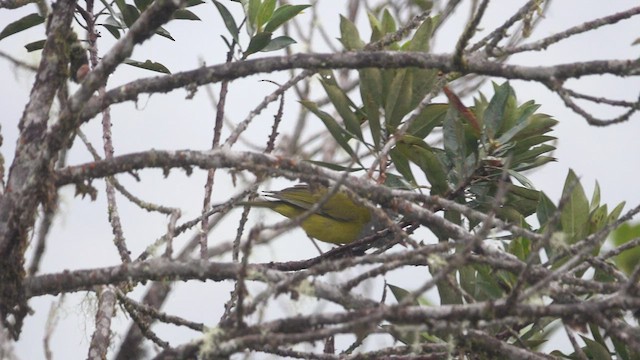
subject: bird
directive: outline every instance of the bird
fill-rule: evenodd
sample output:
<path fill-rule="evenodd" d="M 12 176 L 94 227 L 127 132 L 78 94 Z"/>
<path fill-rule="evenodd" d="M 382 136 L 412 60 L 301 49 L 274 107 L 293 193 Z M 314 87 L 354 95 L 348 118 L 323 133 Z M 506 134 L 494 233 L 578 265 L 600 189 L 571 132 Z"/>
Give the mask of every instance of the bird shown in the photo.
<path fill-rule="evenodd" d="M 301 223 L 302 229 L 311 237 L 323 242 L 335 244 L 349 244 L 370 234 L 374 231 L 374 217 L 371 211 L 366 206 L 356 203 L 344 192 L 338 191 L 322 204 L 317 211 L 304 219 Z M 329 190 L 323 186 L 316 186 L 312 187 L 306 184 L 299 184 L 282 190 L 265 192 L 265 197 L 271 199 L 242 202 L 238 204 L 254 207 L 268 208 L 288 218 L 295 218 L 311 208 L 314 204 L 318 203 Z"/>

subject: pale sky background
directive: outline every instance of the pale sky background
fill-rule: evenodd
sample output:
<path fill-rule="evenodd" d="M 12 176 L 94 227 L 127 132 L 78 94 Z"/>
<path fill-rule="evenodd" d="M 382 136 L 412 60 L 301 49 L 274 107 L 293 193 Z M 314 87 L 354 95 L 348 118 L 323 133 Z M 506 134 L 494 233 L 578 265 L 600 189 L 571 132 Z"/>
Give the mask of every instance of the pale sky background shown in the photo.
<path fill-rule="evenodd" d="M 556 201 L 559 197 L 569 167 L 579 175 L 590 198 L 596 178 L 602 188 L 602 201 L 612 206 L 627 200 L 628 208 L 640 203 L 640 194 L 637 190 L 640 118 L 637 114 L 629 122 L 604 128 L 591 127 L 581 118 L 563 106 L 559 98 L 539 84 L 513 80 L 512 85 L 521 101 L 532 99 L 543 106 L 539 109 L 560 121 L 553 134 L 559 138 L 555 155 L 559 160 L 529 175 L 534 184 Z M 177 90 L 165 95 L 142 96 L 137 103 L 120 104 L 112 109 L 113 135 L 116 155 L 151 149 L 209 149 L 215 115 L 204 87 L 190 100 L 186 100 L 187 90 Z M 55 222 L 42 266 L 42 273 L 119 264 L 107 218 L 103 182 L 94 182 L 100 193 L 96 202 L 73 197 L 73 188 L 64 188 L 61 193 L 61 211 Z M 218 34 L 227 34 L 214 6 L 208 2 L 192 9 L 203 22 L 174 21 L 166 26 L 177 41 L 173 42 L 157 36 L 136 49 L 132 57 L 137 60 L 151 59 L 162 63 L 174 72 L 196 68 L 202 60 L 209 65 L 223 62 L 227 50 Z M 638 59 L 640 47 L 630 45 L 640 34 L 640 18 L 634 18 L 549 47 L 547 51 L 516 56 L 509 62 L 524 65 L 548 65 L 583 60 L 608 59 Z M 189 177 L 175 169 L 166 180 L 159 171 L 141 172 L 143 183 L 136 183 L 127 175 L 118 177 L 133 193 L 144 199 L 183 209 L 182 222 L 199 215 L 206 174 L 199 170 Z M 67 297 L 60 313 L 60 321 L 51 341 L 54 358 L 85 359 L 93 325 L 94 297 L 79 293 Z M 33 80 L 31 74 L 0 58 L 0 68 L 3 74 L 0 88 L 1 130 L 4 142 L 0 150 L 8 167 L 13 158 L 18 122 L 24 109 Z M 210 325 L 216 323 L 231 289 L 231 283 L 193 282 L 178 285 L 165 307 L 165 311 Z M 637 6 L 637 1 L 556 0 L 552 5 L 544 22 L 536 29 L 531 40 L 547 36 L 582 22 Z M 166 217 L 141 211 L 120 197 L 118 203 L 126 237 L 133 254 L 137 254 L 166 231 Z M 255 76 L 231 83 L 226 115 L 234 122 L 243 121 L 251 108 L 275 88 L 259 80 L 287 81 L 287 73 Z M 21 339 L 16 345 L 16 352 L 23 359 L 43 358 L 42 340 L 48 309 L 56 298 L 47 296 L 30 300 L 36 314 L 27 318 Z M 570 82 L 574 90 L 593 95 L 631 101 L 637 98 L 640 87 L 638 78 L 620 79 L 601 75 Z M 257 249 L 253 258 L 261 261 L 303 259 L 315 255 L 315 250 L 298 229 L 285 234 L 269 248 Z M 40 54 L 27 54 L 22 45 L 45 37 L 41 26 L 0 41 L 0 50 L 36 65 Z M 471 1 L 465 1 L 464 10 L 454 15 L 438 35 L 434 52 L 450 52 L 467 19 L 466 11 Z M 492 2 L 481 27 L 490 30 L 510 16 L 525 1 L 497 0 Z M 324 1 L 321 20 L 332 38 L 339 38 L 337 4 L 341 12 L 343 2 Z M 252 122 L 250 133 L 263 145 L 277 107 L 273 104 Z M 153 76 L 157 74 L 122 65 L 110 79 L 108 88 L 139 78 Z M 222 201 L 242 189 L 232 187 L 228 173 L 221 171 L 217 173 L 213 203 Z M 159 325 L 153 329 L 174 346 L 196 337 L 196 333 Z M 210 239 L 210 245 L 234 238 L 238 211 Z M 25 15 L 36 11 L 34 5 L 16 10 L 0 10 L 0 28 Z M 295 95 L 289 92 L 281 134 L 294 125 L 296 112 Z M 81 129 L 101 148 L 101 121 L 97 117 Z M 90 155 L 78 142 L 70 152 L 69 163 L 74 164 L 90 161 Z M 386 278 L 390 283 L 407 287 L 416 286 L 404 273 L 390 273 Z M 120 336 L 129 325 L 119 309 L 113 328 Z M 104 53 L 114 41 L 103 29 L 99 53 Z M 293 310 L 275 301 L 268 318 Z M 381 278 L 376 278 L 377 284 L 370 284 L 372 297 L 379 297 Z M 608 119 L 618 114 L 609 109 L 594 109 L 598 114 Z M 287 185 L 287 181 L 277 180 L 268 185 L 274 189 Z M 317 305 L 310 300 L 295 305 L 312 309 Z M 570 346 L 560 339 L 553 344 L 567 351 Z M 304 46 L 293 45 L 293 52 L 305 52 Z M 224 1 L 230 9 L 238 10 L 239 5 Z M 338 344 L 349 345 L 349 339 L 338 339 Z M 281 220 L 277 217 L 264 216 L 265 221 Z M 365 39 L 368 35 L 367 25 L 361 33 Z M 483 89 L 488 94 L 492 93 L 488 83 Z M 176 243 L 177 248 L 187 237 L 183 236 Z M 256 212 L 251 218 L 258 219 L 262 213 Z M 315 128 L 321 129 L 319 120 Z"/>

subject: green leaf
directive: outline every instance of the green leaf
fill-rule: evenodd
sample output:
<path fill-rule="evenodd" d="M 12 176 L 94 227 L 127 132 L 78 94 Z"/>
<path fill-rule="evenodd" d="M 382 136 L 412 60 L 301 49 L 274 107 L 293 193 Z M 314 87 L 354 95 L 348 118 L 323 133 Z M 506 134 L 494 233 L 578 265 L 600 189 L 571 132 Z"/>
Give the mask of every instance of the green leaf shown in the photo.
<path fill-rule="evenodd" d="M 239 43 L 238 35 L 239 37 L 239 31 L 236 23 L 233 17 L 227 8 L 222 4 L 219 1 L 213 0 L 213 2 L 217 9 L 224 22 L 225 26 L 236 43 Z"/>
<path fill-rule="evenodd" d="M 511 154 L 518 154 L 526 151 L 530 148 L 539 144 L 551 141 L 556 139 L 555 137 L 547 135 L 536 135 L 531 137 L 517 141 L 511 150 Z M 501 140 L 503 136 L 497 141 L 503 143 Z M 504 135 L 507 133 L 503 134 Z"/>
<path fill-rule="evenodd" d="M 448 104 L 437 104 L 433 103 L 426 106 L 418 116 L 410 125 L 407 131 L 408 134 L 422 139 L 427 137 L 435 127 L 442 126 L 444 119 L 448 109 Z"/>
<path fill-rule="evenodd" d="M 433 91 L 435 82 L 438 77 L 438 70 L 431 70 L 415 68 L 409 68 L 409 75 L 412 80 L 411 98 L 409 107 L 409 111 L 414 110 L 425 97 L 428 94 Z"/>
<path fill-rule="evenodd" d="M 525 176 L 518 172 L 511 169 L 508 170 L 509 175 L 510 175 L 527 188 L 535 190 L 535 187 L 531 181 Z"/>
<path fill-rule="evenodd" d="M 389 284 L 387 284 L 388 287 L 391 291 L 397 301 L 397 302 L 401 302 L 411 294 L 409 291 L 400 287 Z M 414 298 L 411 304 L 416 306 L 420 305 L 417 298 L 415 300 Z"/>
<path fill-rule="evenodd" d="M 386 177 L 383 185 L 393 189 L 412 190 L 414 189 L 414 186 L 409 183 L 402 177 L 393 173 L 388 173 L 387 172 Z"/>
<path fill-rule="evenodd" d="M 480 301 L 499 298 L 503 296 L 504 291 L 498 282 L 499 278 L 496 274 L 492 273 L 490 267 L 483 265 L 474 265 L 474 267 L 477 271 L 476 294 L 476 298 Z"/>
<path fill-rule="evenodd" d="M 142 62 L 130 59 L 126 59 L 122 62 L 128 65 L 148 70 L 167 74 L 171 74 L 170 70 L 160 63 L 147 60 L 144 62 Z"/>
<path fill-rule="evenodd" d="M 606 225 L 608 213 L 607 212 L 608 209 L 606 204 L 597 208 L 590 213 L 589 220 L 589 234 L 592 234 L 603 228 Z"/>
<path fill-rule="evenodd" d="M 538 205 L 536 213 L 539 223 L 541 227 L 545 226 L 554 215 L 557 210 L 557 208 L 554 203 L 550 200 L 548 196 L 542 192 L 540 192 L 539 197 Z"/>
<path fill-rule="evenodd" d="M 542 166 L 543 165 L 549 162 L 557 161 L 556 160 L 556 158 L 547 156 L 539 156 L 532 162 L 522 163 L 514 167 L 513 170 L 521 172 L 527 170 Z"/>
<path fill-rule="evenodd" d="M 153 3 L 153 0 L 134 0 L 135 5 L 140 12 L 143 12 L 147 7 Z"/>
<path fill-rule="evenodd" d="M 452 180 L 456 183 L 465 177 L 468 165 L 466 160 L 467 158 L 467 145 L 464 126 L 460 118 L 459 118 L 457 110 L 450 106 L 449 106 L 443 122 L 443 144 L 445 152 L 455 172 Z"/>
<path fill-rule="evenodd" d="M 250 55 L 260 51 L 264 49 L 271 41 L 272 33 L 268 32 L 261 32 L 256 34 L 256 35 L 252 37 L 246 50 L 243 54 L 243 59 L 245 59 Z"/>
<path fill-rule="evenodd" d="M 340 18 L 340 27 L 341 35 L 340 42 L 342 43 L 346 50 L 360 50 L 364 47 L 364 43 L 361 39 L 357 28 L 350 20 L 345 17 L 341 15 Z"/>
<path fill-rule="evenodd" d="M 359 140 L 363 141 L 363 135 L 360 126 L 360 122 L 358 118 L 351 109 L 352 106 L 355 106 L 342 89 L 338 85 L 335 79 L 333 72 L 329 70 L 321 70 L 319 72 L 321 76 L 321 83 L 329 98 L 336 110 L 343 120 L 345 127 L 348 131 L 356 136 Z"/>
<path fill-rule="evenodd" d="M 536 190 L 524 187 L 522 187 L 512 184 L 509 188 L 507 195 L 507 203 L 515 207 L 523 215 L 527 216 L 533 213 L 537 207 L 538 203 L 539 197 L 540 192 Z"/>
<path fill-rule="evenodd" d="M 256 27 L 258 31 L 261 31 L 263 25 L 270 19 L 274 12 L 276 4 L 276 0 L 264 0 L 264 2 L 260 5 L 257 16 L 256 21 Z M 266 30 L 272 32 L 274 30 Z"/>
<path fill-rule="evenodd" d="M 102 24 L 104 27 L 111 35 L 112 36 L 117 39 L 120 39 L 120 27 L 107 24 Z"/>
<path fill-rule="evenodd" d="M 486 133 L 489 139 L 495 139 L 497 132 L 501 128 L 503 120 L 505 116 L 505 108 L 509 97 L 513 92 L 508 82 L 506 82 L 496 88 L 495 93 L 484 112 L 482 118 Z"/>
<path fill-rule="evenodd" d="M 568 200 L 561 212 L 560 218 L 563 232 L 566 234 L 569 244 L 573 244 L 584 237 L 587 233 L 588 228 L 589 206 L 588 200 L 580 183 L 575 173 L 570 169 L 564 184 L 563 197 L 568 196 Z"/>
<path fill-rule="evenodd" d="M 430 42 L 432 34 L 433 28 L 433 21 L 431 18 L 427 18 L 418 28 L 415 33 L 410 43 L 407 48 L 407 51 L 428 52 L 430 47 Z"/>
<path fill-rule="evenodd" d="M 187 0 L 186 5 L 186 7 L 190 7 L 200 5 L 205 3 L 205 1 L 199 0 Z"/>
<path fill-rule="evenodd" d="M 260 0 L 249 0 L 248 4 L 246 8 L 246 12 L 248 21 L 247 31 L 250 36 L 254 35 L 257 30 L 257 26 L 256 25 L 258 13 L 260 8 L 261 2 Z"/>
<path fill-rule="evenodd" d="M 401 69 L 397 71 L 390 85 L 385 104 L 386 125 L 389 129 L 394 130 L 398 127 L 403 117 L 411 110 L 410 106 L 412 95 L 412 86 L 413 78 L 409 69 Z"/>
<path fill-rule="evenodd" d="M 528 138 L 535 135 L 541 135 L 551 130 L 558 122 L 558 121 L 544 114 L 533 114 L 528 120 L 527 126 L 515 135 L 512 140 L 519 140 Z"/>
<path fill-rule="evenodd" d="M 44 45 L 46 41 L 46 39 L 42 39 L 44 40 L 41 40 L 29 43 L 24 46 L 27 51 L 30 52 L 40 50 L 44 48 Z"/>
<path fill-rule="evenodd" d="M 403 176 L 406 181 L 415 186 L 417 183 L 413 175 L 409 161 L 407 156 L 397 148 L 393 147 L 389 153 L 391 159 L 397 171 Z"/>
<path fill-rule="evenodd" d="M 382 38 L 383 34 L 381 29 L 382 29 L 380 22 L 375 16 L 375 15 L 367 11 L 367 15 L 370 25 L 372 31 L 370 39 L 370 42 L 374 42 L 377 41 Z"/>
<path fill-rule="evenodd" d="M 276 9 L 268 23 L 265 26 L 265 31 L 269 31 L 273 32 L 284 23 L 297 15 L 305 9 L 312 5 L 283 5 Z"/>
<path fill-rule="evenodd" d="M 617 220 L 619 217 L 626 203 L 627 202 L 621 202 L 613 209 L 609 215 L 607 220 L 607 224 L 611 223 Z"/>
<path fill-rule="evenodd" d="M 443 194 L 449 190 L 446 171 L 431 147 L 425 143 L 422 139 L 414 138 L 406 134 L 396 145 L 396 148 L 408 159 L 419 167 L 424 173 L 431 186 L 431 194 L 438 195 Z"/>
<path fill-rule="evenodd" d="M 121 10 L 123 19 L 126 26 L 130 28 L 133 23 L 139 18 L 140 13 L 138 9 L 134 6 L 129 4 L 125 4 L 120 10 Z"/>
<path fill-rule="evenodd" d="M 171 35 L 165 28 L 161 27 L 160 27 L 156 30 L 155 34 L 166 38 L 170 40 L 175 41 L 175 40 Z"/>
<path fill-rule="evenodd" d="M 580 336 L 585 343 L 584 351 L 586 355 L 587 355 L 589 359 L 598 360 L 611 360 L 611 355 L 605 344 L 599 343 L 584 336 L 580 335 Z"/>
<path fill-rule="evenodd" d="M 359 70 L 360 86 L 360 90 L 364 111 L 368 120 L 373 141 L 376 148 L 379 148 L 380 144 L 380 140 L 383 136 L 380 118 L 380 108 L 382 100 L 381 90 L 382 86 L 382 81 L 380 69 L 368 68 Z"/>
<path fill-rule="evenodd" d="M 392 33 L 397 31 L 397 26 L 395 20 L 387 8 L 385 8 L 382 14 L 381 23 L 380 21 L 381 26 L 381 29 L 384 35 L 385 34 Z"/>
<path fill-rule="evenodd" d="M 627 345 L 626 341 L 619 339 L 615 336 L 610 338 L 614 346 L 616 353 L 620 358 L 622 360 L 626 360 L 637 359 L 637 355 L 636 357 L 632 357 L 629 353 L 629 349 L 627 349 Z"/>
<path fill-rule="evenodd" d="M 338 123 L 332 116 L 325 112 L 320 110 L 315 103 L 307 100 L 301 100 L 300 103 L 306 108 L 313 113 L 322 120 L 325 125 L 332 136 L 336 141 L 350 156 L 354 156 L 354 152 L 349 145 L 348 141 L 351 137 Z"/>
<path fill-rule="evenodd" d="M 264 47 L 261 51 L 264 52 L 276 51 L 279 50 L 296 43 L 296 41 L 290 37 L 286 36 L 281 36 L 274 38 L 272 38 L 268 45 Z"/>
<path fill-rule="evenodd" d="M 509 243 L 508 252 L 523 261 L 527 260 L 529 255 L 531 252 L 531 244 L 529 239 L 520 237 L 514 239 Z"/>
<path fill-rule="evenodd" d="M 530 163 L 534 161 L 539 155 L 547 153 L 556 150 L 554 146 L 546 144 L 542 144 L 526 152 L 517 155 L 513 157 L 512 162 L 512 166 L 516 167 L 518 165 L 522 163 Z"/>
<path fill-rule="evenodd" d="M 640 224 L 623 223 L 623 224 L 611 233 L 611 241 L 615 247 L 621 246 L 636 238 L 640 237 Z M 614 261 L 620 270 L 630 275 L 640 263 L 640 247 L 634 247 L 623 252 L 614 257 Z"/>
<path fill-rule="evenodd" d="M 179 9 L 174 12 L 174 19 L 181 20 L 185 20 L 200 21 L 201 19 L 194 13 L 189 10 L 183 9 Z"/>
<path fill-rule="evenodd" d="M 477 283 L 477 273 L 475 269 L 471 266 L 464 266 L 460 268 L 459 273 L 460 285 L 465 292 L 469 294 L 474 298 L 478 295 L 476 287 Z"/>
<path fill-rule="evenodd" d="M 44 23 L 45 19 L 37 13 L 33 13 L 25 16 L 18 20 L 7 25 L 0 33 L 0 40 L 17 33 L 30 28 L 38 25 Z"/>
<path fill-rule="evenodd" d="M 600 204 L 600 196 L 601 194 L 599 184 L 597 180 L 596 180 L 593 193 L 592 198 L 590 205 L 590 210 L 592 211 L 596 209 Z"/>

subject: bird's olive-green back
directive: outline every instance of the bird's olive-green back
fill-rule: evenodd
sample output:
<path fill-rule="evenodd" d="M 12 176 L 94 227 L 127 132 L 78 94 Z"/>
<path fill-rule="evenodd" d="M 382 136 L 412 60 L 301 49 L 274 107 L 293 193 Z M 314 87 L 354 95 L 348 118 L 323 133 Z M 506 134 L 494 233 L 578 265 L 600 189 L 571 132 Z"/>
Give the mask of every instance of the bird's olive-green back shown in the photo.
<path fill-rule="evenodd" d="M 356 204 L 346 193 L 338 192 L 323 203 L 318 213 L 322 215 L 330 217 L 340 221 L 354 221 L 364 223 L 369 221 L 371 217 L 370 211 L 362 205 Z M 274 198 L 299 207 L 305 210 L 307 210 L 322 199 L 323 196 L 327 193 L 328 189 L 320 187 L 313 190 L 307 185 L 299 185 L 278 191 L 269 193 L 267 196 Z"/>
<path fill-rule="evenodd" d="M 303 220 L 301 226 L 308 235 L 321 241 L 338 244 L 350 243 L 358 239 L 370 224 L 371 220 L 371 213 L 366 207 L 356 204 L 346 193 L 338 192 L 327 200 L 316 213 Z M 306 185 L 298 185 L 293 187 L 274 192 L 270 192 L 266 196 L 277 200 L 271 201 L 259 201 L 244 203 L 245 205 L 267 207 L 289 218 L 293 218 L 305 212 L 318 202 L 327 192 L 327 188 L 316 188 L 312 189 Z"/>

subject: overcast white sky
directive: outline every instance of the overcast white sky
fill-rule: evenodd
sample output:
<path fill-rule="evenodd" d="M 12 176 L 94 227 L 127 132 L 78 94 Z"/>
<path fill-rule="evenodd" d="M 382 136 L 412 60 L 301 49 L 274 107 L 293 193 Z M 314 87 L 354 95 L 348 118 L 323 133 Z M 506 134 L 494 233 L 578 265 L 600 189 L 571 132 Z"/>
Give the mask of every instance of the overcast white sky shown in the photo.
<path fill-rule="evenodd" d="M 559 138 L 555 155 L 559 160 L 530 175 L 534 184 L 554 199 L 558 199 L 568 169 L 572 168 L 580 177 L 589 197 L 596 179 L 600 182 L 603 201 L 613 206 L 623 200 L 633 207 L 640 202 L 638 187 L 640 140 L 640 117 L 636 115 L 626 123 L 604 128 L 591 127 L 581 118 L 563 106 L 558 98 L 541 85 L 515 80 L 512 84 L 522 102 L 533 98 L 542 106 L 541 110 L 560 121 L 554 134 Z M 186 90 L 178 90 L 169 94 L 140 98 L 137 104 L 128 103 L 112 108 L 115 154 L 151 149 L 207 149 L 211 142 L 214 114 L 205 89 L 200 88 L 193 100 L 185 100 Z M 101 193 L 97 203 L 73 197 L 73 189 L 62 189 L 61 215 L 56 220 L 41 271 L 48 272 L 113 265 L 119 262 L 106 216 L 103 183 L 95 183 Z M 227 50 L 218 35 L 226 32 L 213 5 L 209 2 L 191 9 L 204 20 L 200 22 L 174 21 L 166 26 L 177 42 L 155 37 L 136 50 L 133 57 L 137 60 L 151 59 L 162 63 L 174 72 L 196 68 L 202 61 L 211 64 L 223 62 Z M 552 46 L 545 52 L 517 56 L 510 62 L 525 65 L 546 65 L 596 59 L 638 59 L 640 47 L 630 45 L 640 34 L 640 19 L 635 18 Z M 142 172 L 144 182 L 136 183 L 126 176 L 119 177 L 132 192 L 143 198 L 182 208 L 184 221 L 199 215 L 206 174 L 196 171 L 190 178 L 176 170 L 165 180 L 159 171 Z M 59 358 L 72 359 L 85 357 L 93 325 L 93 298 L 78 294 L 69 297 L 63 306 L 60 323 L 51 341 L 53 353 Z M 30 73 L 16 68 L 0 57 L 0 68 L 3 74 L 0 87 L 1 131 L 5 141 L 0 150 L 8 167 L 12 160 L 19 121 L 33 81 Z M 227 299 L 231 287 L 227 285 L 194 282 L 180 285 L 165 310 L 213 325 L 220 317 L 221 304 Z M 561 0 L 553 3 L 544 22 L 535 32 L 531 39 L 541 38 L 585 21 L 637 6 L 637 1 L 603 1 Z M 119 204 L 125 232 L 134 255 L 166 230 L 166 217 L 143 212 L 120 198 Z M 244 119 L 251 107 L 274 89 L 260 79 L 284 80 L 288 74 L 251 76 L 230 85 L 227 115 L 233 122 Z M 54 297 L 43 297 L 29 301 L 36 312 L 27 319 L 17 352 L 22 359 L 43 358 L 42 338 L 47 311 Z M 588 94 L 632 101 L 638 97 L 640 80 L 605 77 L 590 77 L 572 83 L 575 89 Z M 264 260 L 287 260 L 313 256 L 315 251 L 310 244 L 296 241 L 303 237 L 301 231 L 292 231 L 278 240 L 273 248 L 256 251 L 255 257 Z M 43 38 L 43 27 L 38 27 L 0 41 L 0 50 L 36 65 L 39 54 L 27 54 L 22 45 Z M 481 27 L 490 30 L 505 20 L 523 1 L 495 0 L 491 4 Z M 440 32 L 434 52 L 450 52 L 468 16 L 460 12 Z M 156 74 L 122 65 L 110 79 L 109 87 Z M 332 37 L 338 38 L 338 15 L 333 7 L 340 2 L 324 1 L 322 20 Z M 254 121 L 250 131 L 263 143 L 275 110 L 273 105 Z M 221 201 L 239 190 L 233 188 L 226 173 L 218 172 L 213 202 Z M 158 330 L 160 336 L 170 335 L 171 345 L 178 345 L 198 334 L 161 326 Z M 0 10 L 0 28 L 20 17 L 35 11 L 35 5 L 14 11 Z M 236 216 L 211 238 L 212 244 L 229 240 L 234 237 Z M 101 147 L 100 119 L 96 119 L 82 127 L 97 147 Z M 292 92 L 287 98 L 288 110 L 283 123 L 283 132 L 293 126 L 295 119 L 295 100 Z M 80 146 L 74 146 L 69 159 L 72 164 L 89 161 L 91 156 Z M 100 49 L 103 54 L 113 42 L 106 31 L 102 31 Z M 411 287 L 406 277 L 389 274 L 388 282 Z M 123 332 L 128 323 L 121 315 L 116 321 L 115 331 Z M 609 118 L 618 114 L 608 109 L 597 109 L 599 115 Z M 271 187 L 277 188 L 287 182 L 277 181 Z M 236 3 L 224 2 L 230 8 L 238 8 Z M 294 52 L 306 51 L 300 46 L 294 46 Z M 277 307 L 276 313 L 289 310 Z M 484 86 L 485 93 L 490 93 L 490 87 Z"/>

